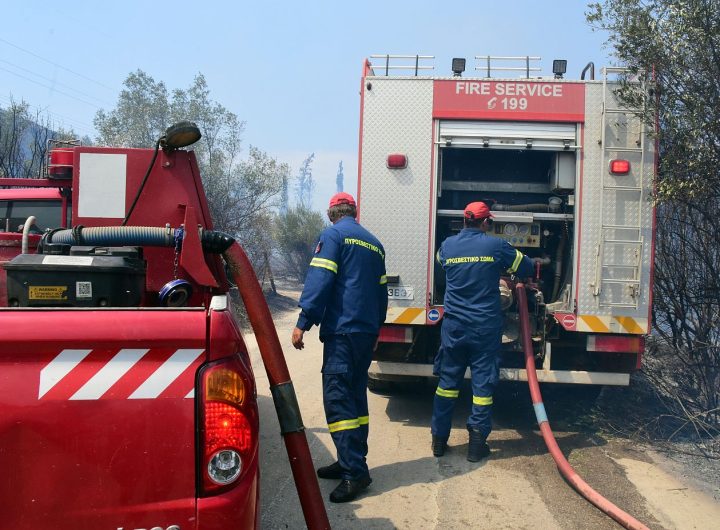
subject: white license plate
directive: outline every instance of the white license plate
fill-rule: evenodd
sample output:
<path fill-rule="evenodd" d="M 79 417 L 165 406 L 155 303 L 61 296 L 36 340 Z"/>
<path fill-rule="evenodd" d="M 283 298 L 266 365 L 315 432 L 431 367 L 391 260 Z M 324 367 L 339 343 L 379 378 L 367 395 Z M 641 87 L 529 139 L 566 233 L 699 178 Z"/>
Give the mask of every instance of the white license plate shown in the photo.
<path fill-rule="evenodd" d="M 414 287 L 398 286 L 396 287 L 388 287 L 388 298 L 392 300 L 414 300 Z"/>

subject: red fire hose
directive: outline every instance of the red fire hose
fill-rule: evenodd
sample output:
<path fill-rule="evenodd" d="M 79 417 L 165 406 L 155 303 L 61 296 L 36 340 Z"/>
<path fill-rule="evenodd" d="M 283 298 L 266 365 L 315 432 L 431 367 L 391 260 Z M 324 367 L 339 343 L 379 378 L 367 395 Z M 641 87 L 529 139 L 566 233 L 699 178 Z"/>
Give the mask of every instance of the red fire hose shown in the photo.
<path fill-rule="evenodd" d="M 270 383 L 272 393 L 297 490 L 306 523 L 309 530 L 331 529 L 318 484 L 295 394 L 283 353 L 272 318 L 256 276 L 247 256 L 239 244 L 235 242 L 223 254 L 229 266 L 247 311 Z"/>
<path fill-rule="evenodd" d="M 646 526 L 602 496 L 587 484 L 572 467 L 561 452 L 549 424 L 542 399 L 536 371 L 529 326 L 529 315 L 527 305 L 527 297 L 524 284 L 518 283 L 516 287 L 516 294 L 520 317 L 520 329 L 525 357 L 528 382 L 537 420 L 544 440 L 560 472 L 573 488 L 590 502 L 625 528 L 636 530 L 650 530 Z"/>

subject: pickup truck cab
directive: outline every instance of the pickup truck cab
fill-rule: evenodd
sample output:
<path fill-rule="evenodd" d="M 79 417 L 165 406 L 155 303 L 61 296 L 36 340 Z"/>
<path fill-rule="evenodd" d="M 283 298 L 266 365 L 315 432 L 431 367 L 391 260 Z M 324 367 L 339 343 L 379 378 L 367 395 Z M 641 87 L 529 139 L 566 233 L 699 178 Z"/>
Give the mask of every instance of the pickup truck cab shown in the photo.
<path fill-rule="evenodd" d="M 69 226 L 70 220 L 70 210 L 63 202 L 63 196 L 60 188 L 13 188 L 9 189 L 0 189 L 0 232 L 11 233 L 15 232 L 22 233 L 22 226 L 29 216 L 33 215 L 36 217 L 35 230 L 41 232 L 47 228 L 64 227 Z"/>

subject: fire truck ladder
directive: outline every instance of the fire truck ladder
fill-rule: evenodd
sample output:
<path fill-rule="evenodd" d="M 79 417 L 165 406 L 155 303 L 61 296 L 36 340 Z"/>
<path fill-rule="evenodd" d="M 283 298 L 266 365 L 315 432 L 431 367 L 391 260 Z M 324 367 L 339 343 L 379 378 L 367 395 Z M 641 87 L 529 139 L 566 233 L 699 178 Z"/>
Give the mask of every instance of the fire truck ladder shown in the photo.
<path fill-rule="evenodd" d="M 643 203 L 646 199 L 643 187 L 643 176 L 645 165 L 645 131 L 641 121 L 633 112 L 626 108 L 616 108 L 617 101 L 608 85 L 608 74 L 621 75 L 629 73 L 627 68 L 603 68 L 603 111 L 601 140 L 602 150 L 600 177 L 601 192 L 600 197 L 601 234 L 599 243 L 596 249 L 596 275 L 593 292 L 600 306 L 611 307 L 637 308 L 639 302 L 641 263 L 643 246 L 642 227 Z M 631 174 L 619 177 L 610 174 L 609 167 L 611 160 L 617 158 L 631 160 Z"/>

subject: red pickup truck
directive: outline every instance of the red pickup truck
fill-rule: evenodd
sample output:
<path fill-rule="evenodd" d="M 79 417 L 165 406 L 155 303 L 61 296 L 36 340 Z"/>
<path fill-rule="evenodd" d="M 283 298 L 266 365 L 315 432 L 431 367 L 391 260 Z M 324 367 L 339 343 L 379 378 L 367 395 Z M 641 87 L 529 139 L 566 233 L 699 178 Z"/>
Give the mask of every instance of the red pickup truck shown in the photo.
<path fill-rule="evenodd" d="M 46 187 L 0 189 L 0 408 L 0 496 L 3 508 L 1 527 L 16 530 L 110 529 L 134 530 L 249 529 L 258 525 L 258 414 L 254 379 L 246 347 L 228 306 L 225 273 L 218 256 L 202 249 L 197 233 L 212 233 L 212 224 L 193 152 L 165 146 L 161 150 L 76 147 L 65 152 L 67 170 L 59 180 L 15 181 L 20 184 Z M 36 218 L 24 233 L 22 229 L 30 215 Z M 160 241 L 148 241 L 148 230 Z M 101 234 L 93 240 L 92 230 Z"/>

